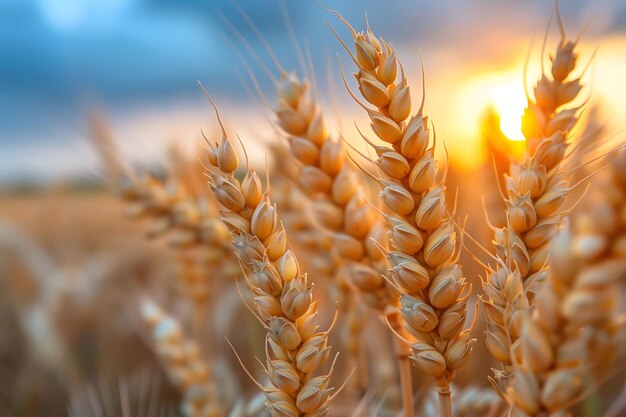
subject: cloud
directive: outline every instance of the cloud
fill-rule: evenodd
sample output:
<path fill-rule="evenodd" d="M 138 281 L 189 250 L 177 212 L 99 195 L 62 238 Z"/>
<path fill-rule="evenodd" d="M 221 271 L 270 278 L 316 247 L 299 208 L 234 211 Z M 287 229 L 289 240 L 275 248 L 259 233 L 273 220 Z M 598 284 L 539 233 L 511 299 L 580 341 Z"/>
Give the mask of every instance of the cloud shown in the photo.
<path fill-rule="evenodd" d="M 0 144 L 19 141 L 27 144 L 50 140 L 43 132 L 51 121 L 70 126 L 79 125 L 85 116 L 85 104 L 95 100 L 112 111 L 113 117 L 129 108 L 195 99 L 200 93 L 195 82 L 199 78 L 214 92 L 249 105 L 250 99 L 240 79 L 247 76 L 241 60 L 242 54 L 264 86 L 266 78 L 254 54 L 260 55 L 271 68 L 263 43 L 231 2 L 199 0 L 5 0 L 0 3 L 0 103 Z M 373 27 L 400 50 L 407 66 L 416 63 L 418 45 L 426 56 L 431 77 L 436 77 L 450 62 L 489 61 L 508 53 L 514 42 L 526 44 L 543 30 L 551 3 L 543 0 L 513 1 L 480 0 L 468 1 L 364 0 L 348 3 L 341 0 L 327 0 L 328 5 L 339 10 L 351 21 L 362 27 L 366 10 Z M 322 20 L 327 19 L 347 37 L 347 31 L 314 0 L 285 3 L 300 43 L 308 48 L 323 92 L 328 65 L 335 65 L 335 55 L 341 48 Z M 572 0 L 560 3 L 568 27 L 581 28 L 597 14 L 590 37 L 623 31 L 626 26 L 626 2 L 619 0 Z M 298 59 L 284 22 L 280 1 L 236 0 L 266 38 L 287 68 L 298 68 Z M 223 17 L 234 25 L 245 41 L 232 32 Z"/>

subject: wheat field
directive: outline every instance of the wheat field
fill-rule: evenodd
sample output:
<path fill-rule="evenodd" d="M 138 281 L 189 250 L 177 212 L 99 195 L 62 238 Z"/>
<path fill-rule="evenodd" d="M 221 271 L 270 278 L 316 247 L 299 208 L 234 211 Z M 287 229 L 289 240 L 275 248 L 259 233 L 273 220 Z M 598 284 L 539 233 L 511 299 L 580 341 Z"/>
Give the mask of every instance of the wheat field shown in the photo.
<path fill-rule="evenodd" d="M 72 172 L 60 154 L 29 149 L 33 162 L 67 167 L 62 176 L 35 181 L 7 175 L 0 192 L 0 416 L 143 417 L 626 417 L 626 153 L 621 113 L 625 44 L 590 30 L 609 14 L 573 22 L 574 5 L 553 3 L 460 6 L 470 20 L 483 13 L 471 7 L 491 7 L 512 20 L 532 18 L 538 33 L 520 32 L 516 39 L 496 22 L 475 37 L 479 47 L 436 49 L 457 36 L 446 37 L 423 17 L 444 10 L 426 3 L 371 5 L 379 14 L 368 14 L 367 3 L 309 2 L 310 15 L 283 1 L 265 7 L 249 2 L 211 5 L 209 15 L 224 31 L 205 45 L 218 69 L 209 77 L 184 78 L 200 109 L 166 105 L 140 118 L 141 130 L 118 127 L 138 116 L 109 104 L 83 103 L 77 113 L 85 132 L 70 151 L 87 169 Z M 454 65 L 454 56 L 482 49 L 487 61 L 519 48 L 513 77 Z M 88 6 L 47 6 L 46 10 L 69 33 Z M 176 118 L 193 140 L 166 137 L 141 142 L 133 137 L 151 136 Z M 157 25 L 181 51 L 189 47 L 172 27 Z M 135 9 L 121 2 L 94 8 L 96 14 Z M 423 8 L 422 28 L 398 27 Z M 172 60 L 171 67 L 153 66 L 157 76 L 187 62 Z M 609 43 L 609 60 L 596 47 Z M 307 38 L 307 28 L 314 27 L 318 37 Z M 154 73 L 139 78 L 149 85 Z"/>

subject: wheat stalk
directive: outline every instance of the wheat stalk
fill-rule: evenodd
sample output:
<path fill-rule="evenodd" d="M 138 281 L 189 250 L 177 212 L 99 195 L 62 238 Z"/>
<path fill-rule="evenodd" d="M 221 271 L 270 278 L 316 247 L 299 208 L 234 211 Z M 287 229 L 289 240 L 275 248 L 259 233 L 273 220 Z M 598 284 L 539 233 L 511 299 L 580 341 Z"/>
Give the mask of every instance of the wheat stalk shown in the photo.
<path fill-rule="evenodd" d="M 234 404 L 229 413 L 227 417 L 269 417 L 267 411 L 264 406 L 265 397 L 262 392 L 248 399 L 244 400 L 240 400 Z"/>
<path fill-rule="evenodd" d="M 453 417 L 492 417 L 503 416 L 507 403 L 491 389 L 472 385 L 462 388 L 455 385 L 453 388 L 456 393 L 456 400 L 453 405 L 452 411 Z M 430 390 L 426 396 L 421 401 L 421 416 L 436 416 L 438 412 L 438 396 L 435 390 Z"/>
<path fill-rule="evenodd" d="M 390 235 L 392 251 L 387 254 L 393 268 L 388 272 L 401 294 L 401 313 L 407 330 L 418 340 L 411 345 L 413 361 L 419 368 L 435 378 L 439 394 L 441 416 L 451 416 L 450 384 L 457 370 L 468 361 L 474 342 L 470 337 L 470 329 L 464 329 L 470 287 L 462 276 L 457 248 L 456 230 L 447 212 L 443 180 L 438 182 L 438 170 L 434 158 L 434 145 L 428 149 L 429 139 L 428 119 L 423 113 L 423 102 L 416 114 L 411 116 L 410 90 L 403 70 L 392 47 L 374 35 L 368 24 L 366 32 L 357 33 L 351 25 L 335 12 L 352 33 L 354 44 L 354 53 L 342 42 L 359 71 L 355 74 L 361 94 L 373 109 L 361 102 L 345 84 L 352 97 L 368 112 L 373 132 L 388 146 L 377 146 L 363 136 L 379 155 L 375 165 L 388 177 L 379 181 L 383 186 L 381 198 L 392 213 L 386 217 L 391 228 Z"/>
<path fill-rule="evenodd" d="M 182 392 L 183 396 L 181 411 L 187 417 L 218 417 L 223 415 L 216 393 L 216 388 L 211 369 L 206 362 L 202 360 L 198 346 L 192 341 L 186 338 L 178 321 L 168 315 L 154 303 L 148 300 L 143 300 L 141 304 L 141 312 L 144 319 L 151 329 L 156 351 L 164 366 L 168 376 L 173 385 Z"/>
<path fill-rule="evenodd" d="M 573 76 L 577 58 L 575 50 L 576 43 L 567 39 L 559 17 L 562 37 L 555 53 L 551 58 L 550 76 L 542 70 L 542 76 L 534 89 L 534 100 L 528 97 L 528 104 L 523 117 L 523 130 L 527 143 L 527 148 L 521 162 L 512 163 L 509 174 L 505 179 L 507 227 L 495 229 L 495 240 L 497 255 L 500 260 L 497 268 L 489 274 L 483 288 L 487 297 L 485 304 L 487 321 L 486 344 L 493 357 L 502 364 L 506 376 L 513 361 L 512 348 L 521 331 L 520 319 L 529 307 L 536 284 L 543 282 L 548 271 L 547 264 L 550 245 L 566 212 L 562 207 L 567 195 L 572 190 L 564 160 L 569 146 L 568 141 L 569 135 L 578 119 L 578 108 L 568 108 L 581 90 L 580 77 Z"/>
<path fill-rule="evenodd" d="M 315 376 L 316 371 L 320 371 L 328 358 L 331 349 L 327 345 L 328 331 L 320 332 L 317 322 L 317 303 L 312 300 L 312 284 L 308 283 L 307 274 L 302 274 L 288 241 L 284 227 L 278 223 L 276 208 L 271 202 L 267 192 L 263 192 L 260 179 L 254 171 L 247 167 L 244 179 L 240 181 L 233 175 L 239 166 L 238 158 L 222 124 L 217 108 L 208 95 L 215 110 L 223 135 L 219 143 L 209 143 L 209 161 L 220 173 L 211 173 L 211 187 L 217 200 L 224 207 L 221 211 L 222 219 L 231 231 L 236 252 L 251 276 L 246 278 L 247 284 L 256 296 L 255 301 L 259 319 L 267 329 L 266 346 L 266 369 L 269 379 L 268 387 L 257 384 L 266 394 L 266 406 L 272 416 L 323 416 L 327 414 L 333 388 L 329 388 L 329 379 L 333 366 L 327 374 Z"/>

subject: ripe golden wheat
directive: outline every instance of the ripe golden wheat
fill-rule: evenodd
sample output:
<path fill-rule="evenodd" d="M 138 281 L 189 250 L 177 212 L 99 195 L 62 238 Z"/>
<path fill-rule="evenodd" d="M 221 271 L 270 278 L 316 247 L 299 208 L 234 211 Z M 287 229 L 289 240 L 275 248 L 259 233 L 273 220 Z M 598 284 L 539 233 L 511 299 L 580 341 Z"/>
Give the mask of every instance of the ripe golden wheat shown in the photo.
<path fill-rule="evenodd" d="M 587 100 L 582 97 L 585 70 L 578 65 L 577 42 L 567 38 L 557 9 L 561 39 L 528 98 L 521 126 L 526 148 L 520 160 L 513 155 L 498 166 L 505 171 L 501 193 L 504 209 L 487 208 L 487 218 L 504 219 L 502 224 L 484 226 L 493 236 L 493 247 L 487 249 L 456 220 L 456 209 L 446 203 L 448 165 L 434 159 L 439 143 L 425 111 L 425 91 L 415 108 L 406 72 L 391 43 L 374 34 L 368 22 L 360 33 L 337 12 L 328 10 L 348 28 L 352 41 L 348 43 L 329 25 L 355 67 L 354 80 L 346 80 L 341 62 L 340 69 L 347 92 L 367 113 L 374 138 L 356 128 L 365 144 L 377 154 L 373 161 L 325 123 L 327 112 L 318 98 L 313 74 L 300 76 L 285 71 L 271 49 L 267 48 L 276 66 L 274 116 L 275 140 L 287 139 L 288 147 L 274 146 L 274 166 L 262 175 L 251 168 L 244 144 L 229 137 L 215 102 L 202 87 L 215 112 L 220 138 L 205 134 L 207 166 L 172 150 L 163 176 L 124 167 L 103 119 L 93 119 L 92 134 L 103 161 L 110 189 L 128 203 L 127 215 L 148 220 L 148 237 L 166 237 L 170 245 L 163 250 L 176 260 L 176 301 L 188 306 L 192 316 L 176 320 L 142 293 L 130 292 L 150 334 L 149 347 L 181 399 L 180 412 L 187 417 L 287 417 L 368 416 L 513 417 L 562 417 L 612 377 L 625 371 L 619 362 L 625 354 L 624 288 L 626 284 L 626 151 L 620 148 L 599 156 L 601 145 L 588 141 L 574 146 L 576 128 Z M 67 299 L 75 302 L 78 291 L 64 293 L 62 286 L 33 297 L 32 317 L 24 314 L 22 329 L 50 326 L 62 360 L 70 361 L 69 346 L 52 323 L 52 313 Z M 461 376 L 475 348 L 474 323 L 479 322 L 482 305 L 486 327 L 483 339 L 497 369 L 486 369 L 466 387 Z M 221 336 L 227 335 L 243 373 L 235 394 L 225 395 L 217 365 L 223 358 Z M 470 285 L 479 278 L 461 260 L 465 236 L 487 253 L 491 266 L 474 257 L 487 271 L 480 294 Z M 573 212 L 575 187 L 593 181 L 600 185 L 592 197 L 583 194 L 587 211 Z M 248 354 L 264 356 L 259 380 L 243 364 L 249 360 L 238 343 L 250 345 Z M 583 166 L 599 160 L 608 164 L 577 183 L 573 179 Z M 53 267 L 37 265 L 32 260 L 48 259 L 23 246 L 31 255 L 31 276 Z M 0 229 L 0 246 L 19 247 L 20 240 Z M 385 326 L 369 323 L 364 305 L 372 309 Z M 347 357 L 332 355 L 330 343 L 336 340 Z M 216 331 L 207 325 L 212 321 L 236 328 Z M 258 320 L 260 327 L 245 335 L 251 317 Z M 78 417 L 84 404 L 71 405 L 70 413 Z M 342 335 L 334 340 L 331 331 L 337 321 Z M 106 416 L 89 398 L 91 413 Z M 168 263 L 154 258 L 155 269 L 166 269 Z M 580 149 L 595 151 L 590 162 Z M 220 332 L 206 347 L 200 344 Z M 240 163 L 239 144 L 246 163 Z"/>
<path fill-rule="evenodd" d="M 361 293 L 361 299 L 379 314 L 395 325 L 395 330 L 401 332 L 393 291 L 383 278 L 382 273 L 386 268 L 384 256 L 374 242 L 381 240 L 386 232 L 385 223 L 365 199 L 366 192 L 361 175 L 346 159 L 342 142 L 332 138 L 326 128 L 320 104 L 316 102 L 308 82 L 302 82 L 293 75 L 282 72 L 280 83 L 277 87 L 278 101 L 276 112 L 278 124 L 288 136 L 291 153 L 300 165 L 299 185 L 311 195 L 315 220 L 324 229 L 317 233 L 316 240 L 323 240 L 322 234 L 329 234 L 329 246 L 337 259 L 335 271 L 335 284 L 339 291 L 338 304 L 347 317 L 344 326 L 344 345 L 350 356 L 343 359 L 348 368 L 358 365 L 362 356 L 362 345 L 359 341 L 362 328 L 359 306 L 350 287 L 355 286 Z M 407 368 L 405 347 L 399 341 L 398 352 L 402 365 L 400 371 L 406 373 Z M 358 372 L 354 381 L 366 389 L 366 374 Z"/>
<path fill-rule="evenodd" d="M 319 331 L 317 305 L 312 298 L 312 284 L 308 284 L 307 275 L 301 273 L 298 263 L 291 249 L 283 226 L 279 224 L 276 206 L 271 203 L 268 193 L 263 191 L 260 179 L 254 171 L 247 167 L 244 179 L 240 181 L 233 175 L 239 167 L 238 157 L 228 137 L 215 108 L 223 135 L 219 142 L 213 143 L 209 142 L 209 162 L 220 172 L 211 172 L 211 187 L 217 200 L 223 206 L 220 211 L 222 219 L 232 233 L 235 250 L 244 267 L 252 274 L 245 280 L 255 295 L 258 318 L 266 328 L 266 372 L 269 379 L 268 387 L 257 383 L 265 392 L 267 407 L 271 415 L 294 416 L 323 416 L 327 414 L 333 388 L 329 388 L 329 379 L 333 366 L 327 374 L 315 375 L 323 366 L 330 354 L 330 349 L 327 345 L 328 331 Z"/>
<path fill-rule="evenodd" d="M 494 230 L 494 240 L 499 261 L 495 270 L 491 272 L 483 286 L 487 298 L 484 303 L 488 323 L 486 337 L 487 346 L 494 358 L 502 364 L 504 372 L 495 374 L 499 378 L 506 378 L 514 360 L 513 353 L 521 331 L 521 319 L 533 303 L 533 294 L 548 274 L 550 243 L 556 234 L 566 211 L 563 207 L 566 198 L 571 189 L 570 179 L 571 174 L 564 163 L 569 146 L 570 133 L 577 121 L 580 109 L 571 106 L 581 89 L 580 75 L 573 75 L 576 65 L 577 55 L 575 51 L 576 43 L 567 39 L 561 26 L 562 37 L 555 53 L 551 58 L 550 75 L 543 74 L 534 89 L 534 99 L 529 98 L 522 123 L 527 145 L 522 161 L 513 163 L 505 180 L 506 226 Z"/>
<path fill-rule="evenodd" d="M 450 384 L 457 370 L 468 361 L 475 340 L 470 337 L 471 329 L 464 329 L 467 312 L 467 302 L 471 289 L 462 276 L 456 228 L 449 216 L 445 200 L 445 175 L 440 179 L 434 156 L 435 143 L 428 149 L 430 138 L 427 117 L 423 114 L 424 98 L 416 114 L 412 115 L 410 90 L 403 70 L 392 47 L 372 33 L 368 25 L 366 32 L 357 33 L 341 16 L 336 14 L 350 30 L 354 43 L 354 53 L 342 42 L 359 71 L 355 75 L 363 98 L 375 108 L 370 108 L 350 93 L 353 97 L 368 113 L 374 134 L 390 146 L 378 146 L 363 136 L 380 157 L 374 163 L 387 178 L 380 178 L 379 182 L 383 188 L 379 196 L 389 211 L 385 216 L 390 228 L 390 249 L 386 254 L 390 264 L 389 277 L 400 293 L 400 311 L 405 327 L 416 340 L 411 343 L 412 359 L 419 368 L 435 378 L 440 397 L 441 412 L 443 416 L 451 416 Z"/>

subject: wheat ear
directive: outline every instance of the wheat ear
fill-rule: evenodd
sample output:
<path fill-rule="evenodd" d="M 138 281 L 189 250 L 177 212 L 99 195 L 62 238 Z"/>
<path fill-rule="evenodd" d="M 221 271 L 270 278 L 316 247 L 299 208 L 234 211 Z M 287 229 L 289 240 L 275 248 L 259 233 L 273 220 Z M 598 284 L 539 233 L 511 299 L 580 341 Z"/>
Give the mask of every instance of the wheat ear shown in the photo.
<path fill-rule="evenodd" d="M 298 183 L 314 197 L 313 204 L 317 222 L 330 232 L 332 249 L 338 256 L 340 262 L 336 269 L 335 281 L 340 293 L 340 306 L 346 308 L 346 343 L 353 363 L 357 363 L 361 355 L 360 331 L 362 327 L 358 311 L 358 305 L 345 278 L 360 291 L 364 302 L 382 314 L 394 305 L 392 290 L 380 274 L 387 268 L 384 255 L 371 239 L 378 239 L 385 228 L 382 219 L 364 199 L 365 190 L 359 172 L 345 160 L 345 152 L 341 142 L 333 139 L 326 129 L 323 114 L 311 91 L 309 83 L 301 81 L 293 74 L 284 74 L 277 87 L 278 99 L 276 114 L 279 125 L 288 136 L 291 153 L 301 166 Z M 359 379 L 363 380 L 365 376 L 361 374 Z"/>
<path fill-rule="evenodd" d="M 118 150 L 115 145 L 110 129 L 101 115 L 95 114 L 90 119 L 91 136 L 106 171 L 107 179 L 113 190 L 119 193 L 122 198 L 130 203 L 127 211 L 128 217 L 145 217 L 151 220 L 148 233 L 152 238 L 172 231 L 171 242 L 173 246 L 192 246 L 202 244 L 218 246 L 227 246 L 228 234 L 224 232 L 225 228 L 216 217 L 215 209 L 205 194 L 199 189 L 196 171 L 198 163 L 191 163 L 183 158 L 178 149 L 174 147 L 170 153 L 172 164 L 177 172 L 169 172 L 164 182 L 145 172 L 135 172 L 123 164 Z"/>
<path fill-rule="evenodd" d="M 534 90 L 535 99 L 529 101 L 523 117 L 523 131 L 527 141 L 527 147 L 522 161 L 511 164 L 510 174 L 505 178 L 507 227 L 495 229 L 495 240 L 497 254 L 501 261 L 496 270 L 489 274 L 483 288 L 487 296 L 485 303 L 487 322 L 486 343 L 491 354 L 507 372 L 513 360 L 511 348 L 521 332 L 520 319 L 531 303 L 536 284 L 544 281 L 548 270 L 547 265 L 550 244 L 565 213 L 562 207 L 566 197 L 571 188 L 567 172 L 563 163 L 569 146 L 568 137 L 578 118 L 578 108 L 566 108 L 577 96 L 581 89 L 580 78 L 571 76 L 578 58 L 574 50 L 576 43 L 567 40 L 564 33 L 555 54 L 551 59 L 550 75 L 543 74 Z"/>
<path fill-rule="evenodd" d="M 227 230 L 219 220 L 210 202 L 201 196 L 195 197 L 190 194 L 185 184 L 173 175 L 167 177 L 164 182 L 151 175 L 143 173 L 135 174 L 127 174 L 126 182 L 120 188 L 120 193 L 124 199 L 130 203 L 127 213 L 129 217 L 142 217 L 152 219 L 148 232 L 149 237 L 157 237 L 170 232 L 171 244 L 176 247 L 213 246 L 218 248 L 227 246 L 228 238 Z"/>
<path fill-rule="evenodd" d="M 200 327 L 206 312 L 212 292 L 211 277 L 231 277 L 238 272 L 239 268 L 230 248 L 230 236 L 227 229 L 218 217 L 216 203 L 209 200 L 207 196 L 190 194 L 188 185 L 175 175 L 168 176 L 164 182 L 152 176 L 144 174 L 126 176 L 127 182 L 121 192 L 123 198 L 130 203 L 127 213 L 131 218 L 145 218 L 150 221 L 148 235 L 153 238 L 166 234 L 174 247 L 180 271 L 178 275 L 177 286 L 185 296 L 189 297 L 194 303 L 194 319 Z"/>
<path fill-rule="evenodd" d="M 271 198 L 277 206 L 284 226 L 297 250 L 302 249 L 306 251 L 307 263 L 307 269 L 319 276 L 332 277 L 335 272 L 335 263 L 331 251 L 331 238 L 326 234 L 320 233 L 317 225 L 312 222 L 309 216 L 302 214 L 307 212 L 311 202 L 298 184 L 299 173 L 296 164 L 287 163 L 295 159 L 290 154 L 289 148 L 281 143 L 270 146 L 274 163 L 270 169 Z"/>
<path fill-rule="evenodd" d="M 300 185 L 314 196 L 314 209 L 317 221 L 332 233 L 332 245 L 342 260 L 349 263 L 353 283 L 364 292 L 364 299 L 368 305 L 382 311 L 391 301 L 385 282 L 377 271 L 384 257 L 370 239 L 376 235 L 379 217 L 364 199 L 365 192 L 359 175 L 352 166 L 345 161 L 345 152 L 340 141 L 332 139 L 325 127 L 323 115 L 318 104 L 311 95 L 309 83 L 298 80 L 294 75 L 284 75 L 278 88 L 278 103 L 276 111 L 279 125 L 289 136 L 289 142 L 292 154 L 301 163 Z"/>
<path fill-rule="evenodd" d="M 470 338 L 470 329 L 464 330 L 470 287 L 462 276 L 459 258 L 456 229 L 447 212 L 443 179 L 438 183 L 438 170 L 434 158 L 434 145 L 428 149 L 429 141 L 428 119 L 423 113 L 423 104 L 415 115 L 411 116 L 410 90 L 403 70 L 392 47 L 374 35 L 368 26 L 366 32 L 357 33 L 343 18 L 353 36 L 355 53 L 348 51 L 359 72 L 355 74 L 361 95 L 373 108 L 368 107 L 353 96 L 368 113 L 373 131 L 387 146 L 372 145 L 378 155 L 376 166 L 388 177 L 380 180 L 383 187 L 381 198 L 392 213 L 386 217 L 391 227 L 390 240 L 393 249 L 387 255 L 392 267 L 389 274 L 401 293 L 401 313 L 407 329 L 418 341 L 412 345 L 412 359 L 419 368 L 435 378 L 439 393 L 441 416 L 451 416 L 450 385 L 456 370 L 463 366 L 469 358 L 475 340 Z"/>
<path fill-rule="evenodd" d="M 181 411 L 185 417 L 218 417 L 223 415 L 217 396 L 215 383 L 211 368 L 202 360 L 198 346 L 192 341 L 186 338 L 180 325 L 177 320 L 167 314 L 152 301 L 143 300 L 141 304 L 141 312 L 144 319 L 151 329 L 156 351 L 165 368 L 167 374 L 173 385 L 182 392 L 183 396 Z"/>
<path fill-rule="evenodd" d="M 119 184 L 120 180 L 125 177 L 125 170 L 118 150 L 113 139 L 111 128 L 104 114 L 97 112 L 92 112 L 89 116 L 89 136 L 94 146 L 99 157 L 105 173 L 105 179 L 111 189 L 115 189 Z"/>
<path fill-rule="evenodd" d="M 573 244 L 577 247 L 586 247 L 590 259 L 602 259 L 609 258 L 626 259 L 626 150 L 618 149 L 609 154 L 608 158 L 609 162 L 608 179 L 601 183 L 601 193 L 599 198 L 593 200 L 593 204 L 589 213 L 583 214 L 576 218 L 575 226 L 576 232 L 576 240 Z"/>
<path fill-rule="evenodd" d="M 235 260 L 230 257 L 230 236 L 227 229 L 218 217 L 215 201 L 210 200 L 208 192 L 202 190 L 197 175 L 199 163 L 193 163 L 182 156 L 176 147 L 172 149 L 170 163 L 175 168 L 162 180 L 145 172 L 136 172 L 124 166 L 115 145 L 110 131 L 102 118 L 93 116 L 91 126 L 91 136 L 107 171 L 107 178 L 112 188 L 129 204 L 126 210 L 127 217 L 149 219 L 148 236 L 154 238 L 167 235 L 172 246 L 181 249 L 176 253 L 182 269 L 179 282 L 184 293 L 194 300 L 194 306 L 202 311 L 194 318 L 202 316 L 210 295 L 210 284 L 205 277 L 211 276 L 232 276 L 234 272 L 239 270 Z"/>
<path fill-rule="evenodd" d="M 307 274 L 302 274 L 290 246 L 283 226 L 278 223 L 276 208 L 269 199 L 268 193 L 263 191 L 260 179 L 256 173 L 247 167 L 244 179 L 240 181 L 233 175 L 239 166 L 238 158 L 214 107 L 223 133 L 220 143 L 209 143 L 209 161 L 220 173 L 211 173 L 211 187 L 217 200 L 224 207 L 221 211 L 223 221 L 231 231 L 236 252 L 243 264 L 250 273 L 247 283 L 256 296 L 255 301 L 259 318 L 267 329 L 266 346 L 266 369 L 269 379 L 269 385 L 263 388 L 267 397 L 266 405 L 271 415 L 279 416 L 324 416 L 327 412 L 333 388 L 329 387 L 329 379 L 332 367 L 328 374 L 313 376 L 316 372 L 321 370 L 328 358 L 330 349 L 327 345 L 328 331 L 319 332 L 317 320 L 317 303 L 312 300 L 312 284 L 308 283 Z"/>
<path fill-rule="evenodd" d="M 506 391 L 506 398 L 515 408 L 514 416 L 534 417 L 558 415 L 590 392 L 583 382 L 589 373 L 605 369 L 612 363 L 617 346 L 615 335 L 620 326 L 615 310 L 620 284 L 626 277 L 626 262 L 624 258 L 599 257 L 595 246 L 583 243 L 566 228 L 555 240 L 551 252 L 551 267 L 548 273 L 547 284 L 541 287 L 536 296 L 534 313 L 522 315 L 518 353 L 514 359 L 512 380 Z"/>

